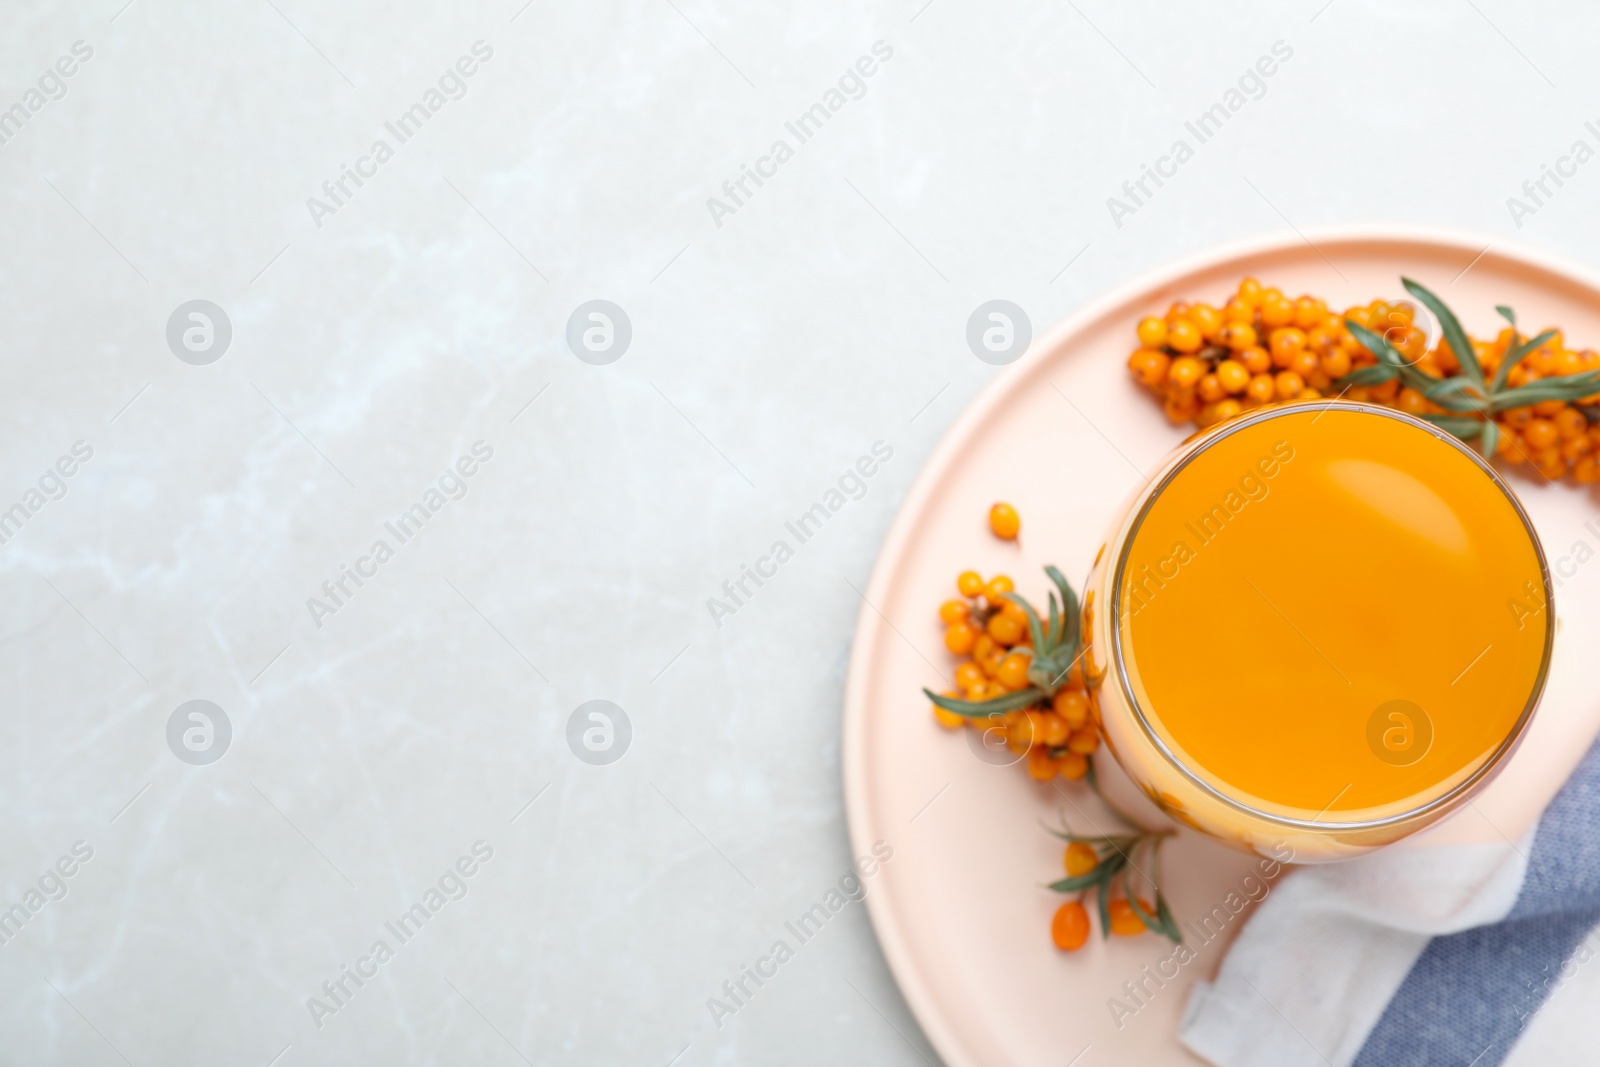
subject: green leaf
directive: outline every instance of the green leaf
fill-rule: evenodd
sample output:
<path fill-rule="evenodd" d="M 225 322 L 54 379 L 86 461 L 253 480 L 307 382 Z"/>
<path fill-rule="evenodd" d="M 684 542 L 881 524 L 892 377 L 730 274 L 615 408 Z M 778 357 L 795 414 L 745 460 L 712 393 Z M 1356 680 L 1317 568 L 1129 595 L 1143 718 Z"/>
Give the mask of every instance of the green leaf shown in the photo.
<path fill-rule="evenodd" d="M 1516 320 L 1514 310 L 1506 305 L 1496 305 L 1496 310 L 1514 329 L 1516 326 Z"/>
<path fill-rule="evenodd" d="M 1029 603 L 1018 594 L 1013 592 L 1002 594 L 1005 599 L 1019 606 L 1024 612 L 1028 622 L 1029 631 L 1036 655 L 1048 656 L 1049 648 L 1045 641 L 1038 615 Z"/>
<path fill-rule="evenodd" d="M 1500 432 L 1497 424 L 1492 420 L 1486 420 L 1483 425 L 1480 444 L 1482 455 L 1487 459 L 1492 459 L 1496 452 L 1498 445 Z"/>
<path fill-rule="evenodd" d="M 1453 312 L 1432 292 L 1420 284 L 1408 278 L 1402 277 L 1402 283 L 1407 290 L 1427 307 L 1439 321 L 1443 333 L 1464 373 L 1475 381 L 1481 392 L 1487 392 L 1482 371 L 1467 335 Z"/>
<path fill-rule="evenodd" d="M 1366 327 L 1352 320 L 1346 319 L 1345 324 L 1348 331 L 1382 364 L 1398 370 L 1407 364 L 1405 357 L 1391 346 L 1385 338 Z"/>
<path fill-rule="evenodd" d="M 1469 440 L 1480 435 L 1486 421 L 1468 416 L 1444 415 L 1428 413 L 1419 417 L 1438 426 L 1447 432 L 1463 440 Z"/>
<path fill-rule="evenodd" d="M 1355 369 L 1332 384 L 1342 389 L 1357 386 L 1368 386 L 1380 384 L 1396 377 L 1398 372 L 1392 367 L 1384 363 L 1380 363 Z"/>
<path fill-rule="evenodd" d="M 1523 386 L 1497 393 L 1491 403 L 1491 410 L 1498 412 L 1511 408 L 1525 406 L 1549 400 L 1573 401 L 1600 392 L 1600 371 L 1590 371 L 1577 374 L 1541 379 Z"/>
<path fill-rule="evenodd" d="M 1060 627 L 1061 620 L 1056 595 L 1051 591 L 1048 595 L 1048 623 L 1046 631 L 1046 641 L 1052 645 L 1059 641 L 1061 636 Z"/>
<path fill-rule="evenodd" d="M 969 717 L 983 717 L 1026 708 L 1043 700 L 1046 694 L 1040 689 L 1030 687 L 980 702 L 975 702 L 942 696 L 924 687 L 923 692 L 938 707 Z"/>
<path fill-rule="evenodd" d="M 1071 587 L 1059 570 L 1053 565 L 1047 565 L 1044 570 L 1058 588 L 1062 599 L 1062 613 L 1065 624 L 1063 644 L 1078 644 L 1081 638 L 1081 618 L 1077 598 Z"/>
<path fill-rule="evenodd" d="M 1094 868 L 1082 875 L 1067 878 L 1051 884 L 1048 888 L 1060 892 L 1074 892 L 1095 885 L 1111 881 L 1121 871 L 1125 868 L 1127 861 L 1125 854 L 1113 844 L 1114 851 L 1110 853 Z"/>
<path fill-rule="evenodd" d="M 1545 331 L 1534 338 L 1508 350 L 1497 370 L 1491 383 L 1491 393 L 1498 392 L 1503 386 L 1511 369 L 1527 356 L 1541 347 L 1556 335 L 1557 331 L 1552 329 Z"/>
<path fill-rule="evenodd" d="M 1165 928 L 1163 932 L 1175 943 L 1182 943 L 1183 939 L 1182 932 L 1176 923 L 1165 898 L 1158 888 L 1156 899 L 1157 916 Z"/>
<path fill-rule="evenodd" d="M 1109 878 L 1098 882 L 1097 905 L 1103 938 L 1110 938 L 1109 892 Z"/>
<path fill-rule="evenodd" d="M 1125 894 L 1132 911 L 1148 930 L 1160 934 L 1166 933 L 1155 916 L 1144 911 L 1138 900 L 1131 869 L 1124 870 L 1123 885 Z"/>

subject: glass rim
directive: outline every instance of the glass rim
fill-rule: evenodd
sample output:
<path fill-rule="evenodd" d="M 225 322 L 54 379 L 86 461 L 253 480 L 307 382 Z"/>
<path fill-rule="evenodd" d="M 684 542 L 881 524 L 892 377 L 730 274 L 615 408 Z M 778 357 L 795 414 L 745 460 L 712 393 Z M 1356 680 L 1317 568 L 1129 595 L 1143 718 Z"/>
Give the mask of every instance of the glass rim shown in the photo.
<path fill-rule="evenodd" d="M 1140 506 L 1121 541 L 1112 574 L 1108 624 L 1112 647 L 1111 659 L 1122 695 L 1144 735 L 1170 766 L 1206 795 L 1247 816 L 1290 829 L 1325 833 L 1367 831 L 1417 820 L 1441 808 L 1447 808 L 1473 790 L 1502 764 L 1521 740 L 1546 687 L 1555 634 L 1554 593 L 1548 562 L 1540 539 L 1516 493 L 1487 460 L 1461 440 L 1429 422 L 1393 408 L 1355 401 L 1330 398 L 1268 405 L 1227 422 L 1209 434 L 1144 491 Z M 1546 617 L 1545 637 L 1539 669 L 1521 713 L 1500 743 L 1478 768 L 1451 789 L 1416 808 L 1370 820 L 1338 822 L 1296 818 L 1263 811 L 1220 790 L 1202 778 L 1173 752 L 1153 727 L 1129 680 L 1122 638 L 1122 584 L 1131 548 L 1149 511 L 1168 485 L 1197 457 L 1222 440 L 1250 426 L 1288 415 L 1315 410 L 1353 411 L 1389 418 L 1424 430 L 1471 459 L 1511 505 L 1531 543 L 1539 565 Z"/>

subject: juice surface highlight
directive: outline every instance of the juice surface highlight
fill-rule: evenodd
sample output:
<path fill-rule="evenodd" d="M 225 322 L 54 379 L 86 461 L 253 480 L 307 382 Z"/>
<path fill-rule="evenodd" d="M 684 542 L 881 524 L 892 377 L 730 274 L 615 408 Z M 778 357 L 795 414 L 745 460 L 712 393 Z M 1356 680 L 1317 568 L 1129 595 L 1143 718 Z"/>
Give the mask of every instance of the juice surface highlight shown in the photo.
<path fill-rule="evenodd" d="M 1332 822 L 1363 821 L 1409 811 L 1451 790 L 1491 757 L 1517 725 L 1541 679 L 1550 621 L 1539 554 L 1523 520 L 1505 493 L 1471 456 L 1422 427 L 1363 409 L 1288 409 L 1222 436 L 1197 453 L 1155 497 L 1131 538 L 1118 584 L 1118 628 L 1130 693 L 1154 733 L 1184 766 L 1222 795 L 1272 815 Z"/>

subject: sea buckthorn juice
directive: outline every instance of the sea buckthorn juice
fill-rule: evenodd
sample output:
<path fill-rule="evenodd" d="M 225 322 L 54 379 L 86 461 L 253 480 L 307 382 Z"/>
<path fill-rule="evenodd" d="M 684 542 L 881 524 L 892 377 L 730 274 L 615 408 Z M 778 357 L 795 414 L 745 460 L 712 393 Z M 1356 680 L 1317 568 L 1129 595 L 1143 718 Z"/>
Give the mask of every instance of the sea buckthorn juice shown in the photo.
<path fill-rule="evenodd" d="M 1387 408 L 1324 400 L 1265 408 L 1200 434 L 1178 450 L 1119 520 L 1090 577 L 1085 605 L 1090 661 L 1108 747 L 1139 786 L 1174 817 L 1241 847 L 1263 849 L 1288 843 L 1301 861 L 1349 856 L 1413 832 L 1463 803 L 1486 783 L 1520 738 L 1543 689 L 1553 634 L 1550 580 L 1539 542 L 1514 495 L 1472 449 L 1428 423 Z"/>

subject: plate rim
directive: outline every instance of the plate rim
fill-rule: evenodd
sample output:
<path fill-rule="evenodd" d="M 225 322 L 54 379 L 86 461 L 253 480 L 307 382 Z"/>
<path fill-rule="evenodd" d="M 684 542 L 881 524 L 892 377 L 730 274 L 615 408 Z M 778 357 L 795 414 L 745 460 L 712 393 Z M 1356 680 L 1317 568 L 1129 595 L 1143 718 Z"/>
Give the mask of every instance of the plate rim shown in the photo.
<path fill-rule="evenodd" d="M 1406 223 L 1338 223 L 1292 229 L 1273 229 L 1203 247 L 1140 272 L 1079 306 L 1055 323 L 1016 361 L 986 383 L 941 435 L 902 498 L 877 553 L 855 620 L 844 692 L 841 728 L 841 774 L 849 845 L 856 854 L 872 845 L 875 822 L 867 803 L 867 763 L 863 755 L 867 717 L 868 655 L 881 635 L 876 607 L 917 527 L 911 516 L 921 513 L 959 454 L 957 445 L 987 420 L 1001 400 L 1034 376 L 1061 344 L 1116 308 L 1182 278 L 1230 261 L 1269 255 L 1307 245 L 1320 256 L 1323 247 L 1368 244 L 1421 245 L 1466 253 L 1470 258 L 1462 274 L 1490 254 L 1544 274 L 1561 276 L 1600 295 L 1600 269 L 1559 253 L 1515 239 L 1464 228 Z M 937 1054 L 952 1067 L 980 1067 L 980 1062 L 945 1017 L 934 1009 L 935 999 L 923 973 L 912 965 L 911 936 L 877 892 L 864 897 L 874 934 L 899 991 Z"/>

